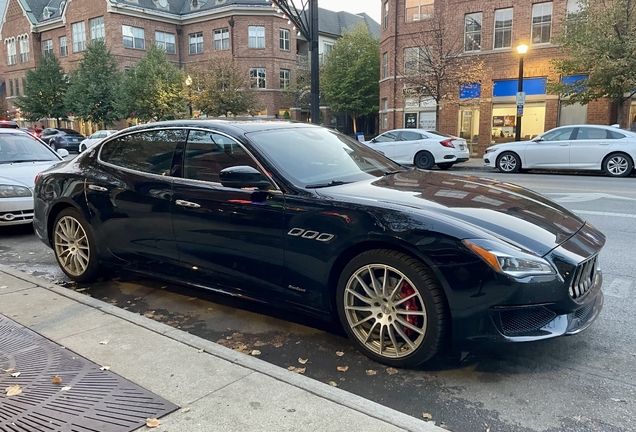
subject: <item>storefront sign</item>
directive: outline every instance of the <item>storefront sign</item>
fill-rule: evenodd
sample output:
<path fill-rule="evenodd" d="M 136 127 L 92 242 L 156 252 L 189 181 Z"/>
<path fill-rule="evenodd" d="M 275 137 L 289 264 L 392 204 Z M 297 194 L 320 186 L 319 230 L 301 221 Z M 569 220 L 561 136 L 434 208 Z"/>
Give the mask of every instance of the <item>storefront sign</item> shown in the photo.
<path fill-rule="evenodd" d="M 523 105 L 519 105 L 518 103 L 517 108 L 517 116 L 521 116 L 523 115 L 524 107 Z"/>
<path fill-rule="evenodd" d="M 417 113 L 405 113 L 405 128 L 417 128 Z"/>
<path fill-rule="evenodd" d="M 521 106 L 525 105 L 526 93 L 524 92 L 517 92 L 516 97 L 516 104 L 517 106 Z"/>

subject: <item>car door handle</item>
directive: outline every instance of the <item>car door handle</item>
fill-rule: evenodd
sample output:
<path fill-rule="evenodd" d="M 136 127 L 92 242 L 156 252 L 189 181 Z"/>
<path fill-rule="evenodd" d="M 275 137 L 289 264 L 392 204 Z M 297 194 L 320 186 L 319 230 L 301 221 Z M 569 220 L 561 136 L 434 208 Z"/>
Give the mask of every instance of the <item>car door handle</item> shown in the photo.
<path fill-rule="evenodd" d="M 569 146 L 569 144 L 559 144 L 559 146 Z"/>
<path fill-rule="evenodd" d="M 181 200 L 176 200 L 175 203 L 180 206 L 190 208 L 200 208 L 201 206 L 199 204 L 187 201 Z"/>
<path fill-rule="evenodd" d="M 104 187 L 92 184 L 91 184 L 87 186 L 89 187 L 88 188 L 95 191 L 104 192 L 108 191 L 108 189 Z"/>

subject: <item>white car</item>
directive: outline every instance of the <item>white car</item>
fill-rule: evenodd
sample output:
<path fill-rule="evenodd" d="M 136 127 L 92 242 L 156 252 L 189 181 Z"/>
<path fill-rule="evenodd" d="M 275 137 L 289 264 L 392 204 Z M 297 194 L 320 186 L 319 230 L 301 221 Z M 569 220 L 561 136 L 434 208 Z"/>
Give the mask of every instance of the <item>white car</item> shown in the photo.
<path fill-rule="evenodd" d="M 636 154 L 636 133 L 620 129 L 614 126 L 592 125 L 572 125 L 555 128 L 529 141 L 523 141 L 498 144 L 487 148 L 483 157 L 485 165 L 496 168 L 505 173 L 517 172 L 523 169 L 593 170 L 603 170 L 608 176 L 622 177 L 627 176 L 633 171 Z"/>
<path fill-rule="evenodd" d="M 102 140 L 107 137 L 117 132 L 117 130 L 99 130 L 94 133 L 85 139 L 81 142 L 79 148 L 79 152 L 81 153 L 92 147 L 97 144 Z"/>
<path fill-rule="evenodd" d="M 383 154 L 396 162 L 403 164 L 412 164 L 421 169 L 430 169 L 435 165 L 444 170 L 451 168 L 454 164 L 467 161 L 469 157 L 469 150 L 465 140 L 438 132 L 410 128 L 408 129 L 397 129 L 386 132 L 369 141 L 363 142 L 369 147 Z"/>
<path fill-rule="evenodd" d="M 0 129 L 0 226 L 32 223 L 33 217 L 33 192 L 35 177 L 40 172 L 63 160 L 62 158 L 69 155 L 67 150 L 61 149 L 56 152 L 39 140 L 24 131 L 13 129 Z"/>

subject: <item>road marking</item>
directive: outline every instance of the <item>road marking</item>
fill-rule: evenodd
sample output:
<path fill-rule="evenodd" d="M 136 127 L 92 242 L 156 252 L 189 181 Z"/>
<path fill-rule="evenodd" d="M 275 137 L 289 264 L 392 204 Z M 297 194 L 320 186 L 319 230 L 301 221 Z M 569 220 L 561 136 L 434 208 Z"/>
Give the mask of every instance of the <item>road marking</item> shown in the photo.
<path fill-rule="evenodd" d="M 586 210 L 571 210 L 574 214 L 589 215 L 609 216 L 613 217 L 632 218 L 636 219 L 636 214 L 615 213 L 609 212 L 588 211 Z"/>
<path fill-rule="evenodd" d="M 596 200 L 604 198 L 610 199 L 621 200 L 636 201 L 636 198 L 632 198 L 615 195 L 608 194 L 604 193 L 548 193 L 544 194 L 552 196 L 557 195 L 563 195 L 559 197 L 552 198 L 554 201 L 562 203 L 565 202 L 587 202 Z"/>
<path fill-rule="evenodd" d="M 626 298 L 630 297 L 630 291 L 633 285 L 633 280 L 626 278 L 615 278 L 612 282 L 608 287 L 603 289 L 604 294 L 608 296 L 619 298 Z"/>

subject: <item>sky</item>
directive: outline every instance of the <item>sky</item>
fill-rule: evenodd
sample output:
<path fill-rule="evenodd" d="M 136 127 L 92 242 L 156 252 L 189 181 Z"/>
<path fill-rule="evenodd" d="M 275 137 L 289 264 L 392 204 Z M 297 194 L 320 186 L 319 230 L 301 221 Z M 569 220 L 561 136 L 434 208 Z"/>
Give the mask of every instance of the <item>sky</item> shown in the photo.
<path fill-rule="evenodd" d="M 355 14 L 363 12 L 367 13 L 372 18 L 377 22 L 380 23 L 381 11 L 381 0 L 318 0 L 318 6 L 321 8 L 327 9 L 338 12 L 339 11 L 347 11 Z"/>

